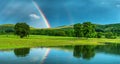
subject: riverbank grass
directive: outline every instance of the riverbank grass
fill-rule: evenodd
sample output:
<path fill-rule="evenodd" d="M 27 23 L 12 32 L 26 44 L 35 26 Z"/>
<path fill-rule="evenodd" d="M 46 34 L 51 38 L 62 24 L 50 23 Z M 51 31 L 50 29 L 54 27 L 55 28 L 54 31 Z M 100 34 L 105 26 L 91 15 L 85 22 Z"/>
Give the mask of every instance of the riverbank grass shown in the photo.
<path fill-rule="evenodd" d="M 102 45 L 106 42 L 113 43 L 120 43 L 120 38 L 114 39 L 99 38 L 94 38 L 84 39 L 80 39 L 72 37 L 66 37 L 52 36 L 48 36 L 34 35 L 30 35 L 29 37 L 23 38 L 22 39 L 17 36 L 13 35 L 0 35 L 0 49 L 16 48 L 31 47 L 35 47 L 50 46 L 63 46 L 72 45 L 70 46 L 79 45 Z"/>

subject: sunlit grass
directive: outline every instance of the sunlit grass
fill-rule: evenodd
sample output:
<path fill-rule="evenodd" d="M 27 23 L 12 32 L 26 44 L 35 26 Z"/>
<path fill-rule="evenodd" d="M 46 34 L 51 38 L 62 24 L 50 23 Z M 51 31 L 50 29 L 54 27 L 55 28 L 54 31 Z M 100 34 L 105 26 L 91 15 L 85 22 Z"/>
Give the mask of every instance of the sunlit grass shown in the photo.
<path fill-rule="evenodd" d="M 96 38 L 82 39 L 80 39 L 72 37 L 65 37 L 51 36 L 47 36 L 35 35 L 31 35 L 28 37 L 22 39 L 17 36 L 11 35 L 0 35 L 0 49 L 13 48 L 17 48 L 28 47 L 32 47 L 47 46 L 58 46 L 73 45 L 101 45 L 105 43 L 105 42 L 114 43 L 120 43 L 120 39 L 119 38 L 117 39 L 112 39 L 98 38 L 100 39 Z"/>

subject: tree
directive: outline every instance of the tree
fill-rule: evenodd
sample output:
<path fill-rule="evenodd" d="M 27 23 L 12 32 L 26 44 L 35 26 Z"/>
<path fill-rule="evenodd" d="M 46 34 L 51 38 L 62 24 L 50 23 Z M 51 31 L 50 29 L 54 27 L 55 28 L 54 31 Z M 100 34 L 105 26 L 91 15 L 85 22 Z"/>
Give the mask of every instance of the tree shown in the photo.
<path fill-rule="evenodd" d="M 115 36 L 114 36 L 112 32 L 108 32 L 105 34 L 105 38 L 114 39 L 117 37 Z"/>
<path fill-rule="evenodd" d="M 14 29 L 7 29 L 6 28 L 5 33 L 14 33 Z"/>
<path fill-rule="evenodd" d="M 83 25 L 83 29 L 84 37 L 89 38 L 94 37 L 95 31 L 95 25 L 90 22 L 84 22 Z"/>
<path fill-rule="evenodd" d="M 83 37 L 83 25 L 79 23 L 74 25 L 74 29 L 75 37 Z"/>
<path fill-rule="evenodd" d="M 59 31 L 61 30 L 57 31 L 56 30 L 55 36 L 66 36 L 65 31 Z"/>
<path fill-rule="evenodd" d="M 29 35 L 30 28 L 29 25 L 28 25 L 25 23 L 17 23 L 14 28 L 15 30 L 15 34 L 19 36 L 21 37 L 19 38 L 22 38 L 28 35 Z"/>
<path fill-rule="evenodd" d="M 101 38 L 103 34 L 101 33 L 103 32 L 97 32 L 97 33 L 96 37 L 99 38 Z"/>

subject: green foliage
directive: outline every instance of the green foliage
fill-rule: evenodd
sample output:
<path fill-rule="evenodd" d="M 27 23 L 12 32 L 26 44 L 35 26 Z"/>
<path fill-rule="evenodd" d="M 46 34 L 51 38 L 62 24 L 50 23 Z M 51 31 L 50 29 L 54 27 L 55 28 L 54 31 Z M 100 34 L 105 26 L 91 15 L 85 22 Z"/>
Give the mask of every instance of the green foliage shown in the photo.
<path fill-rule="evenodd" d="M 112 32 L 108 32 L 105 34 L 105 38 L 115 39 L 117 37 L 115 36 L 114 36 Z"/>
<path fill-rule="evenodd" d="M 74 25 L 74 29 L 75 37 L 83 37 L 83 25 L 79 23 Z"/>
<path fill-rule="evenodd" d="M 65 26 L 57 27 L 58 28 L 43 29 L 37 29 L 30 27 L 30 34 L 33 35 L 41 35 L 56 36 L 65 36 L 74 37 L 72 36 L 79 37 L 84 37 L 89 38 L 98 37 L 96 38 L 102 37 L 97 33 L 101 32 L 104 37 L 107 31 L 108 32 L 112 32 L 113 34 L 112 38 L 113 36 L 115 39 L 115 36 L 120 36 L 120 23 L 116 24 L 112 24 L 104 25 L 93 24 L 89 22 L 84 22 L 84 23 L 80 25 L 81 27 L 82 28 L 75 29 L 74 27 L 75 25 Z M 0 25 L 0 34 L 5 34 L 9 35 L 10 34 L 14 34 L 15 31 L 14 28 L 15 25 L 11 24 L 6 24 L 4 25 Z M 76 30 L 80 29 L 79 30 L 79 31 Z M 79 27 L 79 23 L 78 25 Z M 77 26 L 77 23 L 76 25 Z M 83 31 L 85 32 L 82 32 Z"/>
<path fill-rule="evenodd" d="M 30 34 L 35 35 L 42 35 L 55 36 L 73 36 L 74 35 L 73 30 L 63 29 L 34 29 L 30 31 Z"/>
<path fill-rule="evenodd" d="M 9 34 L 7 33 L 13 33 L 14 31 L 14 29 L 6 29 L 5 32 L 5 33 Z"/>
<path fill-rule="evenodd" d="M 102 38 L 103 34 L 102 32 L 97 32 L 96 38 L 97 37 L 98 38 Z"/>
<path fill-rule="evenodd" d="M 111 38 L 113 35 L 113 33 L 111 32 L 107 32 L 105 35 L 106 38 Z"/>
<path fill-rule="evenodd" d="M 92 31 L 96 32 L 102 32 L 103 33 L 103 37 L 105 33 L 108 32 L 112 32 L 114 36 L 120 36 L 120 23 L 116 23 L 118 24 L 109 24 L 105 25 L 93 24 L 93 27 L 96 28 Z M 75 27 L 73 26 L 74 27 L 70 26 L 62 26 L 62 28 L 58 27 L 61 29 L 67 29 L 68 27 L 68 30 L 75 30 L 73 28 Z M 91 37 L 95 37 L 96 34 L 97 37 L 97 33 L 93 33 L 90 35 L 91 34 L 87 34 L 85 35 Z M 88 24 L 89 24 L 89 23 L 88 22 Z M 95 30 L 96 31 L 94 31 L 94 30 Z M 94 35 L 94 36 L 93 36 L 93 35 Z"/>
<path fill-rule="evenodd" d="M 84 37 L 89 38 L 93 37 L 93 36 L 95 32 L 95 25 L 90 22 L 85 22 L 83 23 L 83 27 L 84 31 L 83 29 Z"/>
<path fill-rule="evenodd" d="M 29 35 L 30 28 L 29 25 L 28 25 L 25 23 L 17 23 L 14 28 L 15 30 L 15 34 L 19 36 L 21 37 L 19 38 L 22 38 L 28 35 Z"/>
<path fill-rule="evenodd" d="M 55 36 L 65 36 L 66 35 L 64 31 L 60 31 L 56 32 Z"/>
<path fill-rule="evenodd" d="M 95 25 L 90 22 L 85 22 L 82 24 L 75 24 L 74 27 L 74 32 L 76 37 L 84 37 L 88 38 L 95 37 L 96 33 L 95 32 Z"/>
<path fill-rule="evenodd" d="M 114 24 L 102 25 L 96 25 L 96 32 L 104 32 L 102 33 L 108 32 L 112 32 L 114 34 L 112 35 L 119 36 L 120 36 L 120 23 L 116 23 L 118 24 Z"/>
<path fill-rule="evenodd" d="M 7 34 L 14 33 L 14 25 L 12 24 L 3 24 L 5 25 L 0 25 L 0 34 Z"/>
<path fill-rule="evenodd" d="M 74 35 L 74 30 L 72 29 L 73 30 L 70 29 L 68 30 L 64 30 L 66 34 L 66 36 L 73 37 Z"/>

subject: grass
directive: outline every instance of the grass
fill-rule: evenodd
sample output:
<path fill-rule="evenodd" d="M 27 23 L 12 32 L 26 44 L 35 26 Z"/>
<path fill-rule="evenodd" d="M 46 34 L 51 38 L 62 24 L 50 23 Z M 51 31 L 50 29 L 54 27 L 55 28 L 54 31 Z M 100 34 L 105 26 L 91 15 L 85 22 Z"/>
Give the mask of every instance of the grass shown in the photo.
<path fill-rule="evenodd" d="M 120 43 L 120 38 L 116 39 L 112 39 L 98 38 L 100 39 L 96 38 L 84 39 L 77 39 L 73 37 L 63 37 L 49 36 L 34 35 L 30 35 L 29 37 L 25 38 L 22 39 L 17 36 L 12 35 L 6 36 L 8 35 L 0 35 L 0 49 L 16 48 L 30 47 L 34 47 L 47 46 L 58 46 L 73 45 L 100 45 L 106 43 L 104 42 L 115 43 Z"/>

